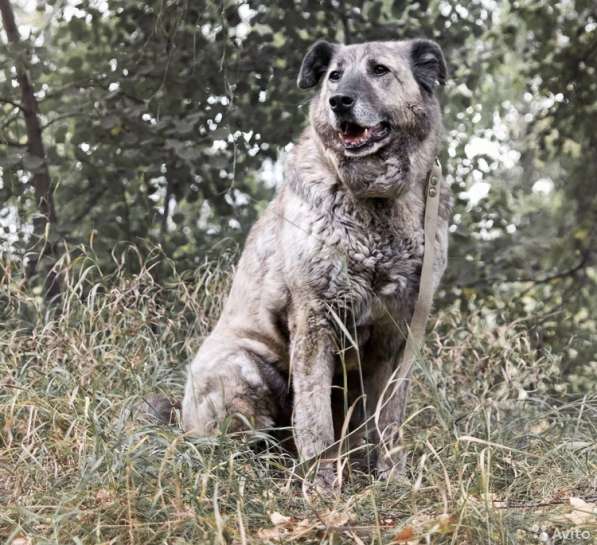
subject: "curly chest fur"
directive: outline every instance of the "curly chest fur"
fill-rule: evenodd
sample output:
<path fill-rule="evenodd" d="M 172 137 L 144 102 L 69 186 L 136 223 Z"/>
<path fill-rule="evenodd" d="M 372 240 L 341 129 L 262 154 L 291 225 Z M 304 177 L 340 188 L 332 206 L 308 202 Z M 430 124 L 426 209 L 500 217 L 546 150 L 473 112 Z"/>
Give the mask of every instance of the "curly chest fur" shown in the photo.
<path fill-rule="evenodd" d="M 313 228 L 320 242 L 316 253 L 313 257 L 317 265 L 314 269 L 315 274 L 312 280 L 320 296 L 338 306 L 347 308 L 359 315 L 370 314 L 372 305 L 376 301 L 394 307 L 410 306 L 417 294 L 424 247 L 424 234 L 421 226 L 405 224 L 394 209 L 382 202 L 359 203 L 340 191 L 336 198 L 325 214 L 320 215 Z"/>

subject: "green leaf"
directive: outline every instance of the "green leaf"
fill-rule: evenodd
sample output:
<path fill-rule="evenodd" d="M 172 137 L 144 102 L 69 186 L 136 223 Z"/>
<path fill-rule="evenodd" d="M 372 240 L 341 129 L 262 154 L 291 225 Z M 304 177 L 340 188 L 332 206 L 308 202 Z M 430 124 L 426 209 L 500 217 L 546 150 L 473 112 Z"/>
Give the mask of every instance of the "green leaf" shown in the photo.
<path fill-rule="evenodd" d="M 53 138 L 56 143 L 63 143 L 65 142 L 68 129 L 67 127 L 63 125 L 57 128 L 53 135 Z"/>

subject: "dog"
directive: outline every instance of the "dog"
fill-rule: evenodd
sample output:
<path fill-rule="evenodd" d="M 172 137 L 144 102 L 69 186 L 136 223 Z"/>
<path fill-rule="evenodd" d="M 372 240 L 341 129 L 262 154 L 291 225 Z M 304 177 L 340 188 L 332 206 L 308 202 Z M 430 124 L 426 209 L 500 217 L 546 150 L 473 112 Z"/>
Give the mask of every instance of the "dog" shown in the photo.
<path fill-rule="evenodd" d="M 391 398 L 379 402 L 398 366 L 418 293 L 424 247 L 425 182 L 439 151 L 442 123 L 436 88 L 446 82 L 446 65 L 441 48 L 433 40 L 419 39 L 343 45 L 318 40 L 306 53 L 297 79 L 300 89 L 316 89 L 310 102 L 309 123 L 288 156 L 283 186 L 248 235 L 222 315 L 190 365 L 182 405 L 182 426 L 189 434 L 214 435 L 224 429 L 269 428 L 291 422 L 296 449 L 302 461 L 320 459 L 338 441 L 347 407 L 351 407 L 350 429 L 360 431 L 360 440 L 377 446 L 376 469 L 380 479 L 396 476 L 401 466 L 400 448 L 381 449 L 382 443 L 399 445 L 400 426 L 404 420 L 409 379 L 392 389 Z M 449 205 L 448 189 L 441 188 L 431 289 L 436 290 L 447 264 Z M 322 460 L 316 478 L 325 487 L 337 482 L 333 462 Z"/>

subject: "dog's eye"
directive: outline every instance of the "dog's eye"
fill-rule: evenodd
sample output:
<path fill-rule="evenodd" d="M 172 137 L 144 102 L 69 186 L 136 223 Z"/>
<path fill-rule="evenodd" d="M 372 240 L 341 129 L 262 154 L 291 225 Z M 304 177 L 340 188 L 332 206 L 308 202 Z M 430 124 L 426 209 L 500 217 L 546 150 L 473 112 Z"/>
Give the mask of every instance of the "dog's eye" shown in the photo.
<path fill-rule="evenodd" d="M 338 71 L 331 71 L 329 75 L 329 79 L 333 81 L 338 81 L 341 77 L 341 73 Z"/>
<path fill-rule="evenodd" d="M 376 75 L 380 76 L 385 74 L 389 72 L 389 68 L 384 65 L 380 64 L 375 64 L 373 67 L 373 73 Z"/>

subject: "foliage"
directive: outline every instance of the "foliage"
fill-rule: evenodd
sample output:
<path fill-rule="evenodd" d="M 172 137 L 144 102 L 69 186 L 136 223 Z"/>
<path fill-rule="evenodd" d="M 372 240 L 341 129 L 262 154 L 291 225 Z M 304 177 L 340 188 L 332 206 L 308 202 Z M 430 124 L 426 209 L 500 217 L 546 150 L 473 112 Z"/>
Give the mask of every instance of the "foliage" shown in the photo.
<path fill-rule="evenodd" d="M 494 324 L 523 323 L 538 357 L 554 357 L 570 385 L 579 393 L 594 391 L 597 360 L 596 286 L 597 200 L 594 184 L 597 161 L 595 153 L 597 16 L 594 3 L 587 0 L 547 3 L 534 0 L 469 0 L 456 4 L 438 0 L 415 2 L 376 0 L 363 3 L 350 0 L 259 2 L 84 0 L 77 2 L 55 0 L 37 3 L 37 12 L 19 10 L 19 2 L 13 1 L 24 38 L 20 48 L 0 47 L 0 202 L 0 225 L 5 235 L 0 247 L 17 269 L 35 247 L 56 249 L 45 259 L 92 251 L 104 273 L 117 268 L 112 252 L 123 243 L 134 242 L 145 256 L 158 243 L 165 258 L 151 268 L 154 279 L 172 281 L 170 259 L 183 271 L 199 268 L 209 254 L 233 255 L 281 177 L 284 148 L 295 139 L 305 122 L 308 96 L 296 88 L 295 78 L 303 53 L 316 38 L 350 42 L 428 36 L 442 43 L 452 74 L 443 96 L 446 132 L 442 163 L 455 200 L 449 270 L 437 306 L 460 309 L 464 320 L 477 311 Z M 38 100 L 58 219 L 41 242 L 31 235 L 31 224 L 38 213 L 30 176 L 40 167 L 38 158 L 25 152 L 26 138 L 14 70 L 15 58 L 26 61 Z M 28 278 L 33 294 L 40 289 Z"/>

